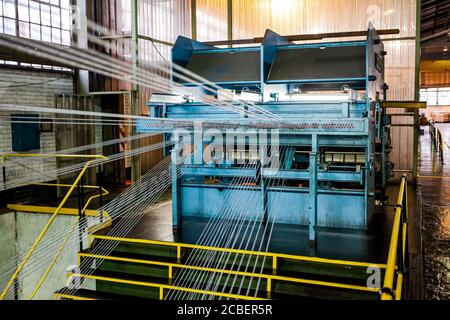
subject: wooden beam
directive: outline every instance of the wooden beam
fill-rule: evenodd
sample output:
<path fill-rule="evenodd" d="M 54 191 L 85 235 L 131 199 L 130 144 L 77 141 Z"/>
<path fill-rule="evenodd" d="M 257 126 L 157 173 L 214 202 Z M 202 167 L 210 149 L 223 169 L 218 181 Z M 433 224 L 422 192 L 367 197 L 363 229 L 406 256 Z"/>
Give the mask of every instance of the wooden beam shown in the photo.
<path fill-rule="evenodd" d="M 355 31 L 351 32 L 324 33 L 317 34 L 313 34 L 293 35 L 283 36 L 289 41 L 296 41 L 319 40 L 329 38 L 354 37 L 363 36 L 367 36 L 367 31 Z M 206 44 L 213 45 L 238 45 L 245 44 L 262 43 L 264 37 L 255 37 L 257 38 L 234 40 L 230 41 L 226 40 L 212 41 L 206 42 Z M 399 29 L 385 29 L 383 30 L 377 30 L 378 35 L 392 35 L 401 33 Z"/>

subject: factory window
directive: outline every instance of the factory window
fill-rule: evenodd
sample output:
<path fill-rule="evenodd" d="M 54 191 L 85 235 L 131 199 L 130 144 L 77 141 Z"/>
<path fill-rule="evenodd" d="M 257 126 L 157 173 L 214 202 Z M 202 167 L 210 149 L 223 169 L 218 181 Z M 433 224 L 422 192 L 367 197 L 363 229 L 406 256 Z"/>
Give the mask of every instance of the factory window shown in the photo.
<path fill-rule="evenodd" d="M 420 92 L 420 100 L 422 101 L 426 101 L 428 106 L 450 106 L 450 88 L 446 87 L 447 88 L 433 88 L 421 89 Z"/>
<path fill-rule="evenodd" d="M 71 25 L 70 0 L 0 0 L 0 33 L 12 35 L 30 39 L 60 44 L 69 46 L 71 43 Z M 60 70 L 62 68 L 10 61 L 4 61 L 0 60 L 0 64 L 18 65 L 39 68 Z"/>

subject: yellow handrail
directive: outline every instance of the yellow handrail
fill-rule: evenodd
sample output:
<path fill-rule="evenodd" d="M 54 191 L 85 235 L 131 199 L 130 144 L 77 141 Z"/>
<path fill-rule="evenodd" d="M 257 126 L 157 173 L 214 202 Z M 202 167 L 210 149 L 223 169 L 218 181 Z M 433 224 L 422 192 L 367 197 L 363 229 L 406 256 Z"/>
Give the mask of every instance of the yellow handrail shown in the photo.
<path fill-rule="evenodd" d="M 33 291 L 28 300 L 32 300 L 38 292 L 42 286 L 44 282 L 53 268 L 55 264 L 65 247 L 70 238 L 74 231 L 79 221 L 80 217 L 77 217 L 74 223 L 65 239 L 55 255 L 52 261 L 44 274 Z M 94 195 L 89 198 L 81 212 L 84 213 L 87 209 L 91 201 L 96 198 L 100 197 L 100 195 Z M 110 193 L 106 189 L 102 188 L 102 197 L 107 195 Z M 66 187 L 71 185 L 54 184 L 54 186 Z M 103 212 L 109 219 L 109 224 L 111 219 L 110 219 L 105 210 Z M 89 188 L 96 188 L 98 187 L 92 186 L 83 186 Z M 46 185 L 52 185 L 51 183 Z M 102 215 L 102 213 L 99 214 Z M 95 230 L 98 231 L 98 229 Z"/>
<path fill-rule="evenodd" d="M 363 262 L 342 260 L 321 258 L 318 257 L 302 256 L 280 253 L 264 252 L 229 248 L 225 248 L 192 244 L 185 243 L 169 242 L 145 239 L 125 238 L 94 234 L 90 234 L 88 237 L 89 248 L 93 239 L 112 241 L 117 241 L 131 243 L 136 243 L 165 246 L 172 247 L 177 249 L 177 258 L 181 259 L 181 249 L 192 249 L 223 252 L 236 254 L 251 255 L 265 257 L 269 257 L 273 259 L 273 265 L 276 266 L 278 259 L 284 259 L 327 264 L 347 266 L 361 267 L 365 268 L 370 267 L 377 267 L 384 270 L 387 266 L 386 264 Z"/>
<path fill-rule="evenodd" d="M 435 125 L 432 121 L 429 121 L 429 130 L 431 135 L 432 141 L 435 147 L 439 153 L 439 155 L 442 161 L 444 160 L 444 152 L 443 154 L 444 149 L 444 145 L 448 146 L 445 142 L 443 135 L 440 129 L 437 127 Z"/>
<path fill-rule="evenodd" d="M 72 193 L 93 161 L 101 159 L 107 159 L 107 157 L 100 155 L 55 155 L 33 154 L 6 154 L 1 156 L 2 159 L 5 160 L 12 157 L 45 157 L 68 158 L 93 159 L 87 162 L 69 189 L 69 190 L 58 207 L 56 209 L 40 234 L 29 251 L 12 276 L 7 285 L 0 296 L 0 300 L 3 300 L 6 295 L 16 279 L 36 249 L 40 242 L 59 213 L 68 200 Z"/>
<path fill-rule="evenodd" d="M 177 286 L 158 283 L 147 282 L 125 279 L 120 279 L 103 276 L 82 274 L 77 274 L 69 273 L 65 276 L 70 277 L 74 277 L 104 281 L 119 283 L 150 287 L 155 288 L 159 288 L 160 292 L 160 300 L 164 299 L 163 290 L 173 290 L 194 293 L 214 296 L 227 298 L 231 299 L 252 300 L 268 300 L 265 298 L 235 294 L 219 292 L 215 292 L 207 290 L 203 290 L 199 289 L 182 287 Z"/>
<path fill-rule="evenodd" d="M 398 250 L 400 235 L 402 240 L 402 259 L 398 262 L 402 265 L 405 261 L 405 257 L 407 253 L 407 221 L 402 221 L 403 214 L 408 215 L 407 192 L 407 180 L 406 176 L 403 176 L 399 192 L 397 203 L 395 207 L 395 211 L 394 222 L 390 242 L 387 265 L 381 297 L 382 300 L 391 300 L 395 299 L 397 300 L 401 299 L 403 279 L 402 269 L 398 270 L 399 266 L 397 266 Z M 398 271 L 397 278 L 397 285 L 394 291 L 394 287 L 396 268 Z"/>
<path fill-rule="evenodd" d="M 4 161 L 8 158 L 20 157 L 29 158 L 33 157 L 38 158 L 63 158 L 82 159 L 97 159 L 95 160 L 104 159 L 104 160 L 109 159 L 105 156 L 101 155 L 83 155 L 61 154 L 24 154 L 17 153 L 13 154 L 8 154 L 0 155 L 0 156 Z"/>
<path fill-rule="evenodd" d="M 169 273 L 169 279 L 173 280 L 173 273 L 174 269 L 184 269 L 233 275 L 266 279 L 267 283 L 267 292 L 271 292 L 271 283 L 276 280 L 288 282 L 298 283 L 321 286 L 345 289 L 351 290 L 377 293 L 380 288 L 370 288 L 366 286 L 353 285 L 349 284 L 326 281 L 314 280 L 290 277 L 291 276 L 285 276 L 274 274 L 258 273 L 243 271 L 220 269 L 215 268 L 181 264 L 182 263 L 177 263 L 154 261 L 120 257 L 116 257 L 86 253 L 79 253 L 79 260 L 82 257 L 114 261 L 118 261 L 168 267 Z"/>

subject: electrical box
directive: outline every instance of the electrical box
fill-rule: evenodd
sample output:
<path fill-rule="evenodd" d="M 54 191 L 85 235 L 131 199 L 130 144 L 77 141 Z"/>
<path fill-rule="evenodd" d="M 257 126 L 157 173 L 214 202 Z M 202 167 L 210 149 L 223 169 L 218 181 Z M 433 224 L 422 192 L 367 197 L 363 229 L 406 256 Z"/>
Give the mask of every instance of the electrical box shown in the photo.
<path fill-rule="evenodd" d="M 40 131 L 39 116 L 32 114 L 25 115 L 25 114 L 11 116 L 12 142 L 12 152 L 22 152 L 40 149 Z"/>

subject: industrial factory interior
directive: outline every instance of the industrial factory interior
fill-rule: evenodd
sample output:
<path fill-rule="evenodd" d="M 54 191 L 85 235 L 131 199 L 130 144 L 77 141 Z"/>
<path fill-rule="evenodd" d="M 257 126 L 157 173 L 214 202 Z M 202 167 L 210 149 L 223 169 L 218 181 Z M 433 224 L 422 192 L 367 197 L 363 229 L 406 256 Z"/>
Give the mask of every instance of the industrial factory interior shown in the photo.
<path fill-rule="evenodd" d="M 226 319 L 238 315 L 269 316 L 277 312 L 277 302 L 295 304 L 351 300 L 450 300 L 450 0 L 0 0 L 0 301 L 0 308 L 27 300 L 51 301 L 54 305 L 83 303 L 87 300 L 128 301 L 154 305 L 171 305 L 177 315 L 211 318 L 216 312 Z"/>

